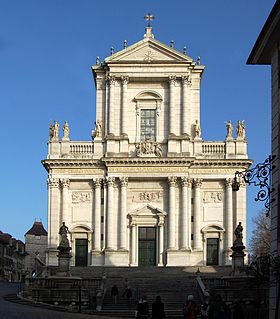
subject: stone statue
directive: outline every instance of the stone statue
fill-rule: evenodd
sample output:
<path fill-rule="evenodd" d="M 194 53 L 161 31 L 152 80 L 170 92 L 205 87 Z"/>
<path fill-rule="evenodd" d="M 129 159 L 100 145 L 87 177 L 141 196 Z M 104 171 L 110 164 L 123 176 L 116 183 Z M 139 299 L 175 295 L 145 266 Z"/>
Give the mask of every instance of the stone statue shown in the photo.
<path fill-rule="evenodd" d="M 159 143 L 155 143 L 154 146 L 154 153 L 157 157 L 161 157 L 162 155 L 162 148 L 160 144 Z"/>
<path fill-rule="evenodd" d="M 242 121 L 238 120 L 237 125 L 237 138 L 241 139 L 245 139 L 245 125 L 244 120 Z"/>
<path fill-rule="evenodd" d="M 65 224 L 65 222 L 63 222 L 62 225 L 59 230 L 59 234 L 61 235 L 61 240 L 59 246 L 62 247 L 70 247 L 69 241 L 67 237 L 68 232 L 69 234 L 69 230 L 68 228 Z"/>
<path fill-rule="evenodd" d="M 53 130 L 53 139 L 58 140 L 59 138 L 59 125 L 57 121 L 54 121 Z"/>
<path fill-rule="evenodd" d="M 194 126 L 194 137 L 196 138 L 200 138 L 201 136 L 201 129 L 199 125 L 198 120 L 196 120 Z"/>
<path fill-rule="evenodd" d="M 62 139 L 63 140 L 69 140 L 69 126 L 67 121 L 65 121 L 63 128 L 64 135 Z"/>
<path fill-rule="evenodd" d="M 53 127 L 52 123 L 50 123 L 49 132 L 49 140 L 52 141 L 54 136 L 54 125 Z"/>
<path fill-rule="evenodd" d="M 227 132 L 226 139 L 232 139 L 233 135 L 232 137 L 233 131 L 233 126 L 231 122 L 231 121 L 230 119 L 227 123 L 226 121 L 226 126 Z"/>
<path fill-rule="evenodd" d="M 236 246 L 238 245 L 243 246 L 243 228 L 241 224 L 241 222 L 239 222 L 239 223 L 234 232 L 234 233 L 236 237 L 236 238 L 233 245 Z"/>
<path fill-rule="evenodd" d="M 102 122 L 99 120 L 98 119 L 95 123 L 95 129 L 92 134 L 92 136 L 93 138 L 98 137 L 102 137 Z"/>
<path fill-rule="evenodd" d="M 161 143 L 154 142 L 149 138 L 148 138 L 144 141 L 136 144 L 135 147 L 136 156 L 150 155 L 152 156 L 161 157 L 162 155 L 162 148 L 160 144 Z"/>

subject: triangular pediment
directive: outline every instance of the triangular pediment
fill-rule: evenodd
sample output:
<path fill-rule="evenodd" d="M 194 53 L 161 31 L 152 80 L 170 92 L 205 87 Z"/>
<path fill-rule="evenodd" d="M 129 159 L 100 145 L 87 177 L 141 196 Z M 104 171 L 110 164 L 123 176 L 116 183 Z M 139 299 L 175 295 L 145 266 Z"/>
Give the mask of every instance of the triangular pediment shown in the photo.
<path fill-rule="evenodd" d="M 190 57 L 152 38 L 148 38 L 138 42 L 133 45 L 126 48 L 120 51 L 105 59 L 105 62 L 140 62 L 145 63 L 168 62 L 187 62 L 192 63 L 193 61 Z"/>
<path fill-rule="evenodd" d="M 131 211 L 128 215 L 133 216 L 155 216 L 153 217 L 160 216 L 165 216 L 166 214 L 166 212 L 165 212 L 160 209 L 153 206 L 149 204 L 146 204 L 138 208 Z"/>

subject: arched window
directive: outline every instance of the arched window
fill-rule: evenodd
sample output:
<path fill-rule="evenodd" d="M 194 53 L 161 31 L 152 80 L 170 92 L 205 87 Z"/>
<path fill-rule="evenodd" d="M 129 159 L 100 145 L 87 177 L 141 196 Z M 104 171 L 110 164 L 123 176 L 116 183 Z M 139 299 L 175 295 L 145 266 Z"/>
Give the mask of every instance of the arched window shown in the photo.
<path fill-rule="evenodd" d="M 156 92 L 152 91 L 143 91 L 137 95 L 134 99 L 136 103 L 136 113 L 137 117 L 136 121 L 136 130 L 137 128 L 136 137 L 136 142 L 144 141 L 148 139 L 153 141 L 157 141 L 158 137 L 159 125 L 158 116 L 159 118 L 161 104 L 162 100 L 161 96 Z"/>

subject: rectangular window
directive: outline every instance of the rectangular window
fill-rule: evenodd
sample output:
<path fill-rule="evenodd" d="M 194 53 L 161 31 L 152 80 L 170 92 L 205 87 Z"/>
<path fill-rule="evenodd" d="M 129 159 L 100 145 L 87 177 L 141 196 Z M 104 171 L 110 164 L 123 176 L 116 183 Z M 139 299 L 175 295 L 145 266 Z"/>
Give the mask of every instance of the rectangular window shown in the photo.
<path fill-rule="evenodd" d="M 142 109 L 141 112 L 141 118 L 140 131 L 141 141 L 146 141 L 144 140 L 150 139 L 153 141 L 155 141 L 156 137 L 156 110 L 150 109 Z"/>

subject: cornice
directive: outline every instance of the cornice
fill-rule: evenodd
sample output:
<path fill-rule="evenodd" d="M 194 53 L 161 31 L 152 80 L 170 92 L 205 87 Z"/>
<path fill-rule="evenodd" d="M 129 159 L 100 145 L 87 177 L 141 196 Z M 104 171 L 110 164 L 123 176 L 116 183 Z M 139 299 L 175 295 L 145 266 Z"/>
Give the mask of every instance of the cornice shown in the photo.
<path fill-rule="evenodd" d="M 189 168 L 194 160 L 194 158 L 155 158 L 154 157 L 150 158 L 146 157 L 146 158 L 141 157 L 143 158 L 103 158 L 102 160 L 106 166 L 128 166 L 135 165 L 144 166 L 148 165 L 163 166 L 171 166 L 169 165 L 176 166 L 189 166 Z"/>
<path fill-rule="evenodd" d="M 42 160 L 41 162 L 44 167 L 48 171 L 53 168 L 89 168 L 104 169 L 107 167 L 117 167 L 124 166 L 122 167 L 139 166 L 155 166 L 160 167 L 164 166 L 173 167 L 180 167 L 184 166 L 192 169 L 195 168 L 201 169 L 200 168 L 216 167 L 219 168 L 223 167 L 241 169 L 248 169 L 253 161 L 248 159 L 196 159 L 193 157 L 184 158 L 180 157 L 176 158 L 167 158 L 169 157 L 161 158 L 147 158 L 125 157 L 123 158 L 103 158 L 94 160 L 92 159 L 52 159 Z"/>
<path fill-rule="evenodd" d="M 48 171 L 53 168 L 66 168 L 64 167 L 71 168 L 85 168 L 83 167 L 90 168 L 98 168 L 96 169 L 104 168 L 104 164 L 100 159 L 96 160 L 89 159 L 85 160 L 79 159 L 80 160 L 66 159 L 49 159 L 47 160 L 42 160 L 41 162 L 44 167 Z"/>

